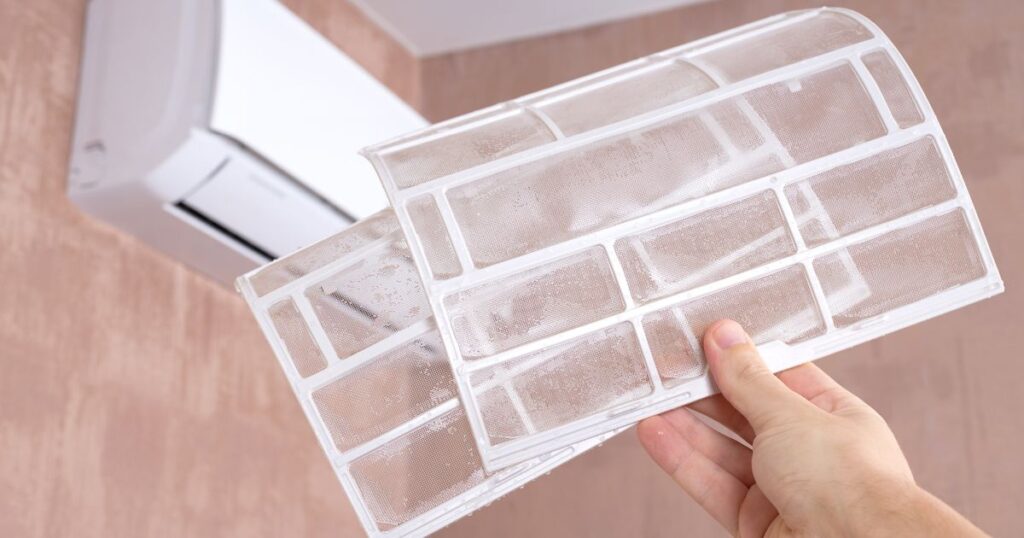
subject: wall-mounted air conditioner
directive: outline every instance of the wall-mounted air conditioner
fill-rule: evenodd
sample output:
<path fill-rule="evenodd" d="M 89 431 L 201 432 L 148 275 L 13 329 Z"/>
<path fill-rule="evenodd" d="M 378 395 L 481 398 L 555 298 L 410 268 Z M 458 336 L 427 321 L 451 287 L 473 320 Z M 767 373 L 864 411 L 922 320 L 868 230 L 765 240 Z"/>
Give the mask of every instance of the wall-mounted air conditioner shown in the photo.
<path fill-rule="evenodd" d="M 372 169 L 356 152 L 359 148 L 427 124 L 418 114 L 296 16 L 274 0 L 91 0 L 88 7 L 77 113 L 69 176 L 69 195 L 80 207 L 225 283 L 249 269 L 340 230 L 350 222 L 383 208 L 387 202 Z"/>

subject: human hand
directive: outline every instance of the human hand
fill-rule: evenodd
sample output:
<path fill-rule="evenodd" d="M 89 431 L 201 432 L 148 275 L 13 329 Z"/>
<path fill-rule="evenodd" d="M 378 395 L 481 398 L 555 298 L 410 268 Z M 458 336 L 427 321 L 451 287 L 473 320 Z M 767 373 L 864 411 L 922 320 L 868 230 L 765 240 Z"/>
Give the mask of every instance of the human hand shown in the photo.
<path fill-rule="evenodd" d="M 715 420 L 745 440 L 751 448 L 713 429 L 683 407 L 642 421 L 637 428 L 639 439 L 649 454 L 687 493 L 734 536 L 831 536 L 984 535 L 976 527 L 943 503 L 919 488 L 891 430 L 875 411 L 812 364 L 806 364 L 773 376 L 741 326 L 725 319 L 707 329 L 703 342 L 708 365 L 721 394 L 694 403 L 688 407 Z"/>

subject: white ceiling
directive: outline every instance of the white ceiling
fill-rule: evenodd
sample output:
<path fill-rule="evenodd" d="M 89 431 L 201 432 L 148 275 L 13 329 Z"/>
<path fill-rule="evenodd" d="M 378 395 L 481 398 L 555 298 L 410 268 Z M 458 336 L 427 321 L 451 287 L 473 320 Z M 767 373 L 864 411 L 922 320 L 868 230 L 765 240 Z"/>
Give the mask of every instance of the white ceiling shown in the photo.
<path fill-rule="evenodd" d="M 679 6 L 700 3 L 709 0 L 351 0 L 369 17 L 413 53 L 418 56 L 428 56 L 565 31 L 665 10 Z"/>

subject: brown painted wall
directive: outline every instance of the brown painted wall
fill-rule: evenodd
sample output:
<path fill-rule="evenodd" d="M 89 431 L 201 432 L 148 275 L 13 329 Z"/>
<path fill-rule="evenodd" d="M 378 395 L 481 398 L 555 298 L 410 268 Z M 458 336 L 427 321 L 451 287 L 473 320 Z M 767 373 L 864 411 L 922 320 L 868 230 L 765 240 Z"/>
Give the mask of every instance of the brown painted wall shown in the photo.
<path fill-rule="evenodd" d="M 131 238 L 79 213 L 63 196 L 84 3 L 80 0 L 0 0 L 0 317 L 0 536 L 344 536 L 359 533 L 353 515 L 267 348 L 239 298 Z M 1024 275 L 1024 100 L 1024 7 L 1013 1 L 882 1 L 848 3 L 877 20 L 905 54 L 929 94 L 962 167 L 1007 286 L 1007 294 L 822 361 L 824 367 L 878 408 L 897 432 L 920 482 L 995 535 L 1018 535 L 1018 504 L 1024 501 L 1024 461 L 1017 446 L 1024 441 L 1024 368 L 1018 342 L 1024 296 L 1018 283 Z M 432 119 L 440 119 L 766 15 L 810 3 L 730 0 L 567 34 L 420 60 L 408 55 L 346 3 L 336 0 L 286 0 L 287 4 L 338 43 Z M 717 527 L 654 467 L 627 433 L 443 532 L 446 536 L 636 536 L 717 535 Z"/>
<path fill-rule="evenodd" d="M 64 196 L 84 6 L 81 0 L 0 1 L 0 367 L 0 536 L 108 536 L 339 535 L 359 528 L 270 353 L 239 298 L 127 236 L 78 212 Z"/>

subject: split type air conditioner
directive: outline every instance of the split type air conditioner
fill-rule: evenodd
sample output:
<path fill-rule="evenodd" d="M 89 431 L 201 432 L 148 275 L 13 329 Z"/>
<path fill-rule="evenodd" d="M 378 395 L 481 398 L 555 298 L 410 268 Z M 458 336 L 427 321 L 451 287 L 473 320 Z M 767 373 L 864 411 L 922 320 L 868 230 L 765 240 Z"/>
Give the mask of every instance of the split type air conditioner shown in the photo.
<path fill-rule="evenodd" d="M 386 198 L 371 167 L 355 151 L 364 146 L 426 125 L 425 120 L 364 70 L 275 0 L 92 0 L 88 5 L 77 114 L 68 183 L 69 196 L 78 206 L 224 283 L 249 269 L 322 238 L 386 206 Z"/>

